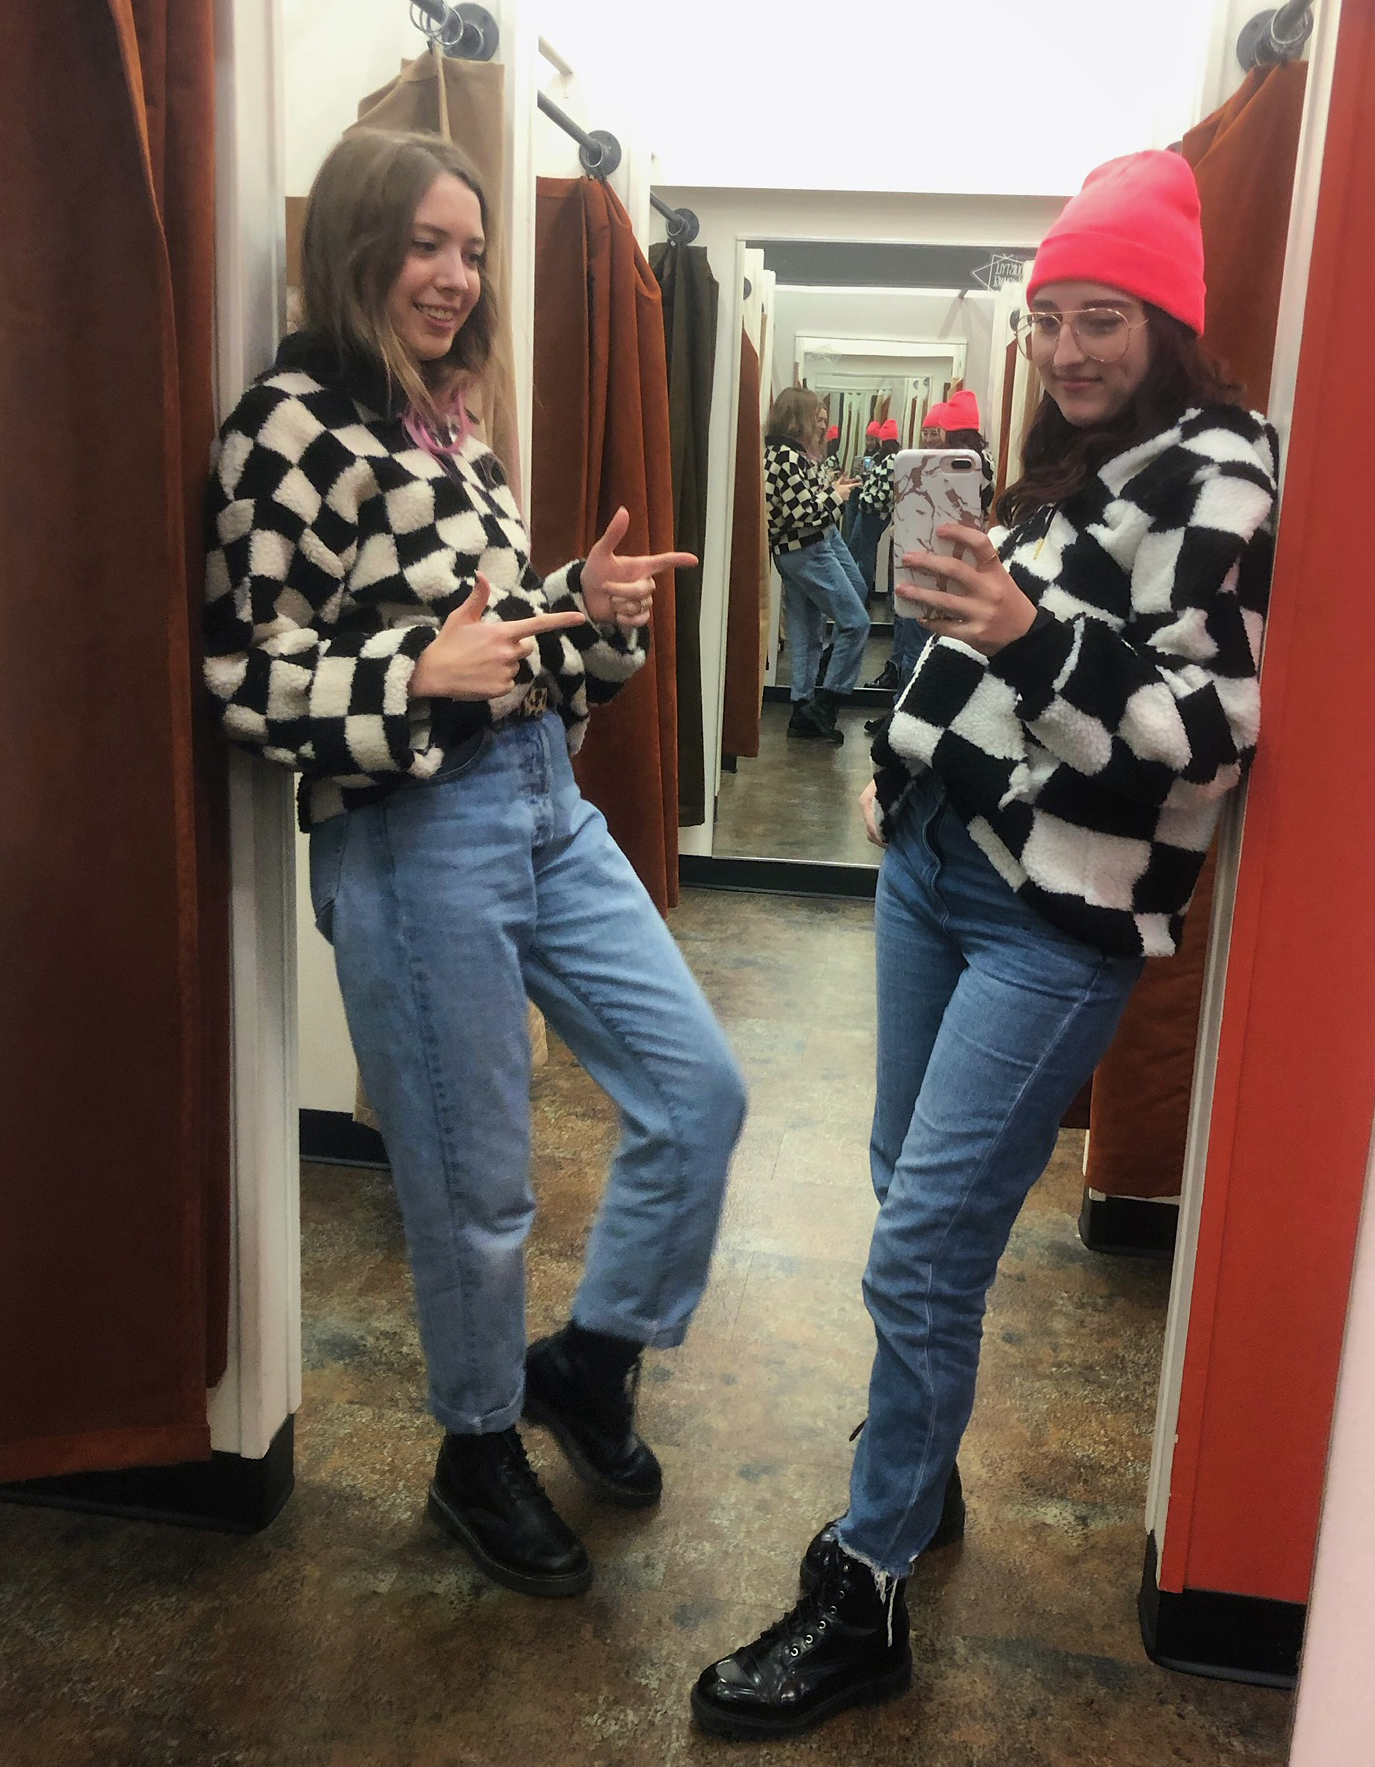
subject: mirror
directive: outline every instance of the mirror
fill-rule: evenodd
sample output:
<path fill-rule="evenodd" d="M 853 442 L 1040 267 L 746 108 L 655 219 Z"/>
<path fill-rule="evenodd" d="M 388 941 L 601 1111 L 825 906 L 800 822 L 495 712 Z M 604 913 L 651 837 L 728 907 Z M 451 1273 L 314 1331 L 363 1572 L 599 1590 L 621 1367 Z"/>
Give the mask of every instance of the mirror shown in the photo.
<path fill-rule="evenodd" d="M 862 242 L 755 239 L 741 242 L 743 322 L 760 355 L 760 425 L 767 429 L 771 400 L 790 385 L 805 388 L 823 402 L 826 433 L 820 451 L 829 477 L 856 481 L 843 500 L 835 527 L 845 550 L 836 569 L 855 567 L 870 628 L 857 669 L 831 675 L 835 730 L 843 741 L 823 740 L 801 728 L 796 705 L 815 686 L 801 642 L 809 645 L 813 621 L 771 558 L 757 755 L 723 753 L 711 850 L 713 857 L 875 867 L 878 855 L 866 839 L 856 800 L 870 777 L 872 730 L 892 706 L 894 629 L 891 528 L 881 493 L 865 494 L 872 474 L 887 474 L 896 449 L 920 447 L 925 414 L 961 389 L 974 393 L 994 473 L 1011 440 L 991 418 L 1010 403 L 1008 321 L 1029 254 L 1026 250 Z M 829 621 L 821 651 L 823 685 L 837 626 Z M 868 431 L 885 423 L 892 439 L 876 445 Z"/>

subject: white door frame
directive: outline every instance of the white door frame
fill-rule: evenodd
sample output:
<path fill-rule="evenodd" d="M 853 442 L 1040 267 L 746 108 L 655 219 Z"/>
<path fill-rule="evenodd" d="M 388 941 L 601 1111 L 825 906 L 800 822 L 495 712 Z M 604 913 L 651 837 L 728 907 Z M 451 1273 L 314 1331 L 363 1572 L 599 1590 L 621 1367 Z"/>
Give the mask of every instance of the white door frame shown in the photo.
<path fill-rule="evenodd" d="M 301 1404 L 300 1279 L 293 819 L 291 774 L 235 752 L 230 757 L 231 969 L 231 1252 L 228 1368 L 208 1400 L 212 1447 L 256 1459 L 265 1455 L 278 1429 Z M 216 394 L 221 415 L 271 359 L 284 321 L 285 212 L 283 175 L 282 30 L 280 0 L 217 0 L 215 21 L 216 103 Z"/>

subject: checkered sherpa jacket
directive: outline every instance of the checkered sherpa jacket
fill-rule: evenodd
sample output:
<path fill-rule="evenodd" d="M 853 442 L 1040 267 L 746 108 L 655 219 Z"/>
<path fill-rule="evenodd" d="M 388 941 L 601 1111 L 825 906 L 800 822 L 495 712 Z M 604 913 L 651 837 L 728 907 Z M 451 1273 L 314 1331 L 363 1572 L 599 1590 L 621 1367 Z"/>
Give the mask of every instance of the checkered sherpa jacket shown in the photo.
<path fill-rule="evenodd" d="M 767 436 L 765 448 L 764 465 L 770 548 L 774 554 L 795 551 L 818 540 L 838 519 L 844 499 L 826 479 L 820 464 L 812 460 L 802 447 L 785 437 Z"/>
<path fill-rule="evenodd" d="M 890 828 L 915 775 L 932 768 L 971 835 L 1009 885 L 1054 925 L 1112 955 L 1171 955 L 1225 797 L 1241 778 L 1254 754 L 1259 722 L 1258 662 L 1269 583 L 1277 467 L 1277 436 L 1263 418 L 1227 404 L 1187 411 L 1174 427 L 1107 462 L 1083 491 L 993 538 L 1010 573 L 1040 610 L 1029 634 L 988 659 L 951 636 L 929 642 L 874 751 L 881 825 Z"/>
<path fill-rule="evenodd" d="M 513 693 L 496 703 L 407 698 L 414 664 L 446 617 L 468 597 L 480 569 L 493 585 L 487 619 L 521 619 L 543 610 L 582 609 L 579 564 L 569 565 L 542 584 L 530 564 L 527 532 L 497 458 L 472 435 L 445 462 L 409 442 L 383 375 L 364 364 L 341 363 L 333 351 L 298 333 L 284 340 L 276 366 L 247 391 L 222 429 L 207 496 L 206 678 L 229 738 L 302 772 L 299 815 L 304 828 L 435 773 L 448 753 L 517 710 L 537 683 L 563 718 L 572 752 L 585 733 L 589 703 L 605 701 L 644 661 L 640 635 L 592 625 L 539 635 L 538 674 L 523 662 Z"/>
<path fill-rule="evenodd" d="M 893 511 L 893 484 L 892 469 L 894 455 L 882 454 L 875 459 L 860 491 L 858 502 L 861 509 L 880 518 L 885 523 L 892 519 Z"/>

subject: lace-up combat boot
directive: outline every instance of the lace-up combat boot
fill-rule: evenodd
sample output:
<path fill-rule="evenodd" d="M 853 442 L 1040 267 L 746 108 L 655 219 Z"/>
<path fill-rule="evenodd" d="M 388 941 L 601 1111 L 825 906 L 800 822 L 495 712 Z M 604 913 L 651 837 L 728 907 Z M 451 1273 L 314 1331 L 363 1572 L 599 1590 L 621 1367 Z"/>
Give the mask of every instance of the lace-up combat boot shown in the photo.
<path fill-rule="evenodd" d="M 942 1514 L 935 1532 L 922 1551 L 923 1556 L 962 1541 L 965 1533 L 966 1508 L 958 1464 L 952 1470 L 945 1489 Z M 823 1575 L 826 1560 L 841 1549 L 834 1533 L 836 1522 L 841 1518 L 836 1518 L 814 1536 L 803 1557 L 800 1569 L 800 1582 L 803 1590 L 814 1590 Z"/>
<path fill-rule="evenodd" d="M 526 1595 L 554 1597 L 574 1595 L 589 1588 L 593 1568 L 583 1543 L 559 1517 L 529 1462 L 517 1430 L 513 1427 L 501 1432 L 481 1435 L 447 1434 L 441 1446 L 428 1501 L 428 1513 L 440 1527 L 462 1543 L 479 1567 L 496 1582 Z"/>
<path fill-rule="evenodd" d="M 602 1500 L 627 1508 L 649 1507 L 660 1501 L 663 1477 L 657 1457 L 635 1432 L 634 1417 L 643 1346 L 569 1323 L 561 1332 L 535 1342 L 527 1351 L 524 1417 L 550 1430 L 582 1481 Z"/>
<path fill-rule="evenodd" d="M 797 1735 L 850 1706 L 878 1702 L 904 1692 L 910 1683 L 912 1666 L 904 1580 L 878 1575 L 837 1545 L 825 1558 L 816 1590 L 803 1595 L 795 1607 L 754 1642 L 703 1670 L 691 1695 L 696 1722 L 709 1733 L 730 1738 L 762 1740 Z"/>

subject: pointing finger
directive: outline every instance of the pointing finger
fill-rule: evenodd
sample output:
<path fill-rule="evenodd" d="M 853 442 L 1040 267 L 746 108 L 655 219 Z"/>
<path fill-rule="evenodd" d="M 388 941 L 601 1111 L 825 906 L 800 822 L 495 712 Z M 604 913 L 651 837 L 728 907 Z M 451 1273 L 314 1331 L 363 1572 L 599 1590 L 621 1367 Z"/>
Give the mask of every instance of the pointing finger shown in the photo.
<path fill-rule="evenodd" d="M 525 619 L 507 622 L 507 630 L 515 636 L 523 638 L 530 635 L 551 631 L 576 627 L 587 623 L 584 615 L 574 609 L 540 614 Z"/>

